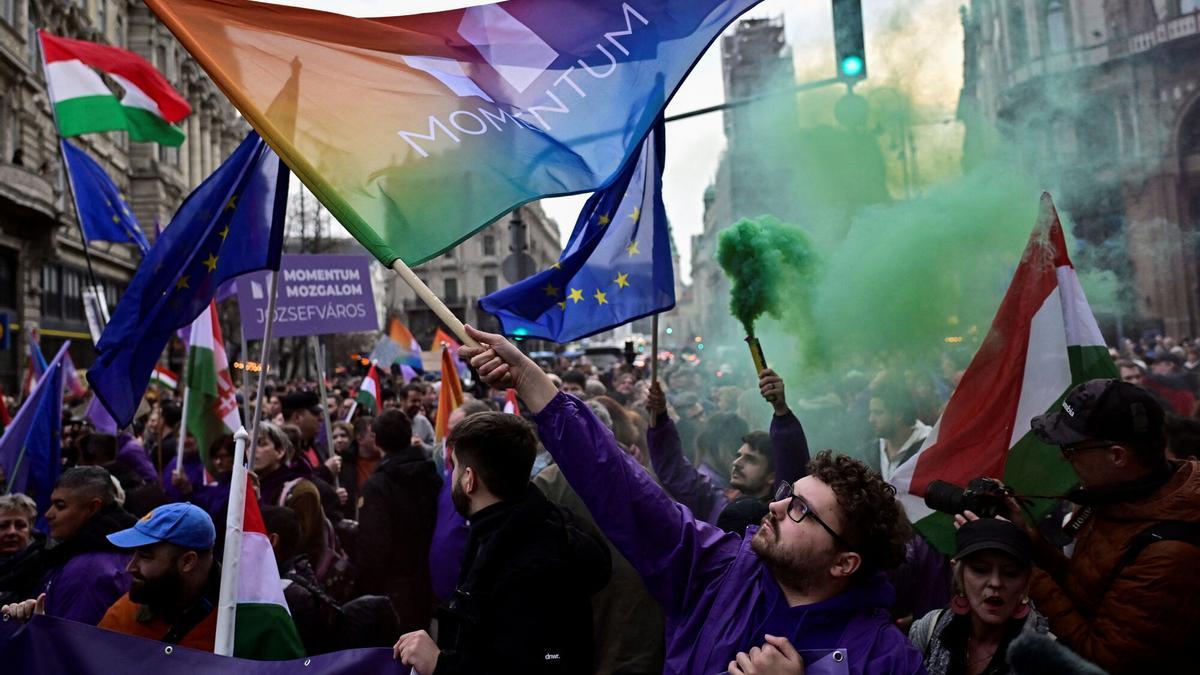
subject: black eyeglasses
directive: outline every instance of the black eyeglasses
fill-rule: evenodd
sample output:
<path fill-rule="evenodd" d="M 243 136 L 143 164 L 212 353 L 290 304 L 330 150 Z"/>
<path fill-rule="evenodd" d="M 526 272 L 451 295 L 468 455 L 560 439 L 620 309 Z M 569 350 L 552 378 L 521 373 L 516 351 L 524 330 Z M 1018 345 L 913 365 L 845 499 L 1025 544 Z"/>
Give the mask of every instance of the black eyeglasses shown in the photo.
<path fill-rule="evenodd" d="M 788 518 L 796 523 L 800 523 L 808 517 L 813 519 L 832 536 L 834 540 L 847 549 L 853 550 L 852 546 L 814 512 L 809 504 L 800 496 L 794 493 L 792 483 L 785 482 L 778 489 L 775 496 L 775 501 L 790 499 L 787 509 Z"/>
<path fill-rule="evenodd" d="M 1064 459 L 1068 459 L 1075 454 L 1088 450 L 1112 448 L 1113 443 L 1109 442 L 1100 442 L 1096 443 L 1066 446 L 1060 446 L 1060 452 Z"/>

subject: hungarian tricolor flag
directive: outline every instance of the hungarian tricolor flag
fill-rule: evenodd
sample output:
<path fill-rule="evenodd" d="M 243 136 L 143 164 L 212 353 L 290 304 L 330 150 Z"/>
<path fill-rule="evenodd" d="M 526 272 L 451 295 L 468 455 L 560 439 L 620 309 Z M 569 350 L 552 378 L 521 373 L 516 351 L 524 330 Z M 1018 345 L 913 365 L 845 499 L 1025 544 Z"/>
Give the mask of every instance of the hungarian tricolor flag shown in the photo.
<path fill-rule="evenodd" d="M 221 577 L 221 598 L 236 597 L 233 634 L 234 640 L 233 656 L 261 660 L 284 660 L 304 656 L 304 649 L 287 605 L 274 554 L 249 477 L 240 483 L 244 492 L 244 512 L 241 524 L 231 516 L 226 524 L 226 540 L 240 536 L 240 550 L 237 557 L 236 574 L 231 574 L 227 563 Z M 226 584 L 237 584 L 231 595 Z M 218 635 L 222 630 L 220 615 L 218 621 Z M 235 502 L 231 495 L 230 504 Z"/>
<path fill-rule="evenodd" d="M 240 412 L 228 367 L 228 361 L 218 321 L 215 302 L 191 323 L 185 386 L 188 396 L 186 415 L 187 430 L 195 436 L 197 445 L 206 469 L 210 466 L 208 454 L 212 443 L 223 435 L 234 433 L 241 425 Z"/>
<path fill-rule="evenodd" d="M 127 130 L 132 141 L 153 142 L 178 147 L 184 140 L 185 134 L 174 125 L 188 116 L 192 110 L 187 102 L 151 64 L 139 55 L 120 48 L 54 36 L 39 30 L 47 82 L 61 136 L 69 137 L 87 133 L 120 130 Z M 125 92 L 119 100 L 98 73 L 103 73 Z"/>
<path fill-rule="evenodd" d="M 1092 379 L 1118 376 L 1069 257 L 1060 221 L 1049 194 L 1042 195 L 1040 216 L 1011 283 L 986 338 L 964 374 L 942 416 L 917 454 L 899 468 L 892 480 L 912 522 L 936 547 L 949 554 L 955 549 L 950 515 L 933 512 L 922 501 L 929 482 L 940 479 L 964 487 L 971 479 L 983 476 L 998 478 L 1022 495 L 1058 495 L 1078 481 L 1069 465 L 1061 460 L 1057 449 L 1040 443 L 1029 429 L 1032 417 L 1056 408 L 1074 385 Z"/>
<path fill-rule="evenodd" d="M 154 382 L 169 389 L 174 390 L 178 387 L 179 376 L 172 371 L 161 365 L 156 365 L 151 375 L 150 381 Z"/>
<path fill-rule="evenodd" d="M 355 396 L 358 405 L 370 415 L 377 415 L 381 410 L 381 399 L 380 395 L 381 389 L 376 364 L 372 363 Z"/>
<path fill-rule="evenodd" d="M 460 380 L 452 357 L 448 348 L 443 347 L 441 355 L 441 380 L 435 426 L 435 440 L 440 441 L 446 438 L 449 432 L 449 417 L 452 412 L 463 404 L 464 398 Z"/>
<path fill-rule="evenodd" d="M 435 257 L 519 205 L 545 196 L 594 191 L 612 182 L 701 55 L 732 21 L 761 0 L 410 0 L 391 2 L 376 0 L 147 0 L 147 5 L 177 37 L 243 115 L 354 237 L 386 265 L 401 257 L 410 266 Z"/>

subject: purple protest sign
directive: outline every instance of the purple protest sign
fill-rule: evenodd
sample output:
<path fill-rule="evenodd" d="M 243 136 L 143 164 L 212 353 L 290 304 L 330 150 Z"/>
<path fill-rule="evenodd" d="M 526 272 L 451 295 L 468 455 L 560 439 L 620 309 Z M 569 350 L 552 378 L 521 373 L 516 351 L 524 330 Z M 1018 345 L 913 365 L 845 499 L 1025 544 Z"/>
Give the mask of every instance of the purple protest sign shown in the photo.
<path fill-rule="evenodd" d="M 273 337 L 292 337 L 380 330 L 370 276 L 370 257 L 348 255 L 310 255 L 284 254 L 282 258 L 275 312 Z M 269 272 L 259 272 L 239 277 L 237 287 L 243 327 L 247 339 L 257 340 L 262 338 L 270 291 Z"/>

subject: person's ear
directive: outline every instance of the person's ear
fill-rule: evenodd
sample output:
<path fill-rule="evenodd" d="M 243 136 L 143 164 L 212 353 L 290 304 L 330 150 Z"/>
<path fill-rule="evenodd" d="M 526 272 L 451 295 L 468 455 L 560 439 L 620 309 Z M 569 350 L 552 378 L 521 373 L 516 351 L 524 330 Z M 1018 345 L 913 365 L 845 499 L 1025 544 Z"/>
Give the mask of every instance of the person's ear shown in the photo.
<path fill-rule="evenodd" d="M 276 551 L 278 547 L 278 543 L 280 538 L 278 533 L 268 533 L 268 539 L 270 543 L 272 550 Z"/>
<path fill-rule="evenodd" d="M 834 560 L 830 570 L 831 577 L 839 578 L 849 578 L 860 568 L 862 561 L 860 554 L 851 551 L 839 553 Z"/>
<path fill-rule="evenodd" d="M 464 466 L 462 476 L 462 488 L 464 493 L 469 495 L 476 491 L 476 483 L 477 477 L 473 468 Z"/>
<path fill-rule="evenodd" d="M 195 569 L 198 563 L 199 556 L 197 552 L 189 550 L 182 554 L 177 560 L 177 567 L 178 571 L 185 574 L 190 572 Z"/>
<path fill-rule="evenodd" d="M 1132 465 L 1132 451 L 1124 446 L 1118 445 L 1112 445 L 1108 451 L 1112 460 L 1114 466 L 1118 468 L 1124 468 Z"/>
<path fill-rule="evenodd" d="M 103 502 L 99 497 L 94 497 L 87 502 L 85 508 L 90 515 L 98 514 L 103 508 Z"/>

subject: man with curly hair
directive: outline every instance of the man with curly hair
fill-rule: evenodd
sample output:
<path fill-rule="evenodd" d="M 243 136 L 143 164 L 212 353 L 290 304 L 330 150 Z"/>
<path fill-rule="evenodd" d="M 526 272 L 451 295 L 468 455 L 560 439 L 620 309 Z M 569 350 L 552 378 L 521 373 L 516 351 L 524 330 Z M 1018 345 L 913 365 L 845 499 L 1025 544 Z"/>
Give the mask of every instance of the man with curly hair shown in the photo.
<path fill-rule="evenodd" d="M 689 510 L 673 502 L 639 465 L 620 450 L 612 436 L 580 400 L 558 391 L 539 367 L 503 337 L 467 328 L 481 348 L 463 347 L 461 352 L 491 387 L 515 387 L 525 407 L 534 413 L 541 439 L 604 533 L 633 565 L 664 610 L 667 624 L 665 673 L 803 672 L 802 664 L 824 660 L 851 673 L 924 673 L 921 655 L 892 624 L 887 611 L 895 595 L 883 572 L 901 562 L 909 527 L 892 489 L 861 462 L 825 451 L 813 459 L 808 476 L 782 487 L 759 528 L 748 528 L 744 539 L 697 520 Z"/>

